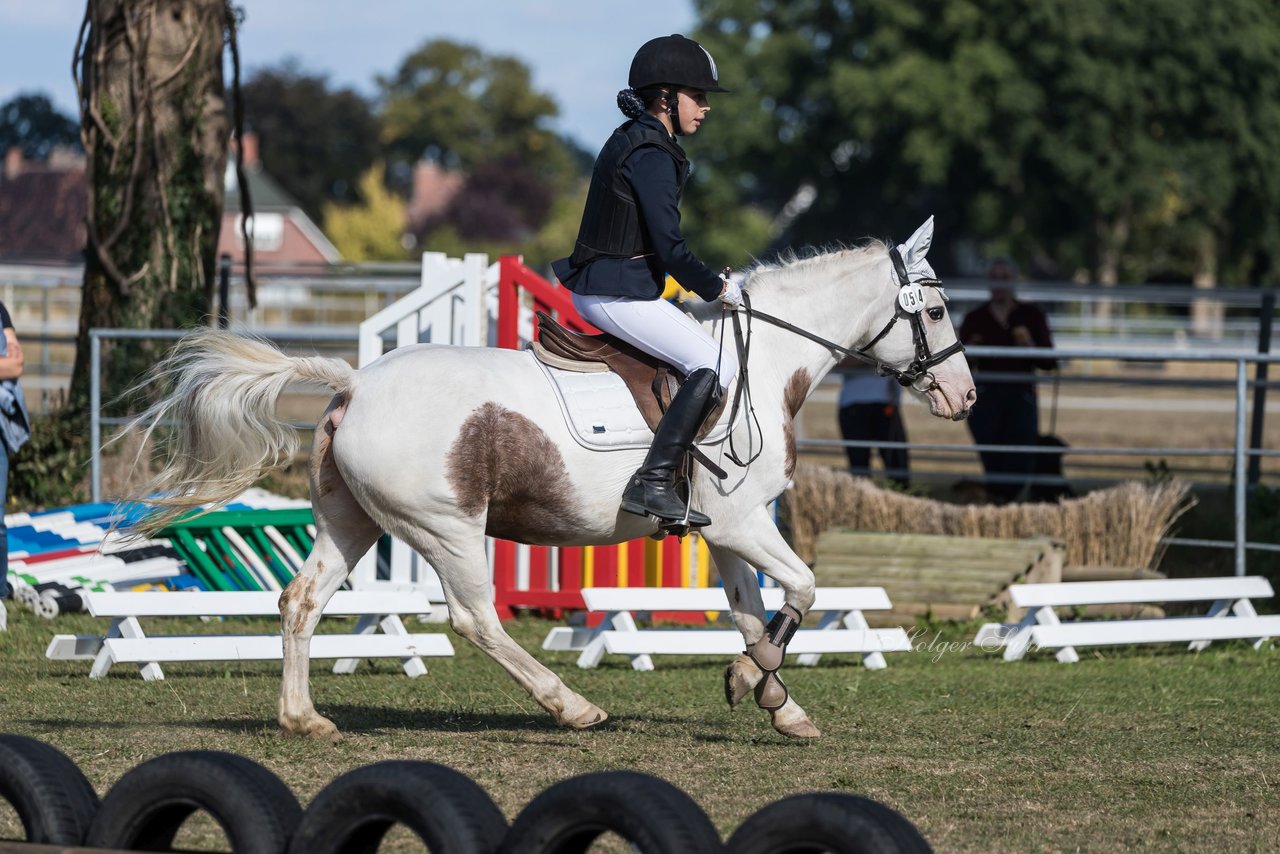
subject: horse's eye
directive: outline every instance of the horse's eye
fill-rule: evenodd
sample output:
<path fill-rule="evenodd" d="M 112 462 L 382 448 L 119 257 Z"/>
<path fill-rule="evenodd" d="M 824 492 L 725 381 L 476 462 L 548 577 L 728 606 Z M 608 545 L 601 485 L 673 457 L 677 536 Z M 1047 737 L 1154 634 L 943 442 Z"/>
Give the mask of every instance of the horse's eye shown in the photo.
<path fill-rule="evenodd" d="M 945 309 L 940 306 L 927 309 L 927 313 L 930 319 L 934 321 L 941 321 L 945 313 Z"/>

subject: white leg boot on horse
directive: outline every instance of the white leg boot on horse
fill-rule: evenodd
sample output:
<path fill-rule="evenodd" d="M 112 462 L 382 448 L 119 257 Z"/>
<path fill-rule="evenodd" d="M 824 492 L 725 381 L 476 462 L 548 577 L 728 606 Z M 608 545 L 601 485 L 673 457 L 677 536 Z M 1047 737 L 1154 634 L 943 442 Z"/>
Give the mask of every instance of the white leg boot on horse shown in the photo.
<path fill-rule="evenodd" d="M 309 475 L 317 533 L 316 541 L 302 568 L 279 598 L 283 643 L 283 673 L 278 716 L 279 724 L 285 733 L 327 740 L 339 740 L 340 733 L 334 724 L 315 710 L 309 691 L 309 672 L 310 642 L 325 605 L 339 588 L 357 562 L 377 540 L 382 531 L 356 501 L 334 464 L 332 452 L 332 436 L 343 415 L 342 403 L 335 397 L 316 431 L 310 460 Z"/>
<path fill-rule="evenodd" d="M 621 506 L 624 511 L 637 515 L 655 517 L 663 525 L 676 523 L 683 525 L 687 512 L 689 528 L 700 528 L 711 524 L 711 519 L 702 513 L 691 510 L 676 492 L 676 472 L 689 450 L 707 414 L 714 405 L 719 387 L 716 372 L 708 367 L 691 373 L 674 398 L 659 424 L 644 464 L 632 478 L 622 498 Z"/>
<path fill-rule="evenodd" d="M 779 733 L 796 738 L 817 738 L 822 734 L 786 689 L 777 673 L 783 662 L 787 643 L 814 600 L 814 582 L 812 572 L 787 545 L 774 525 L 766 508 L 761 507 L 733 529 L 737 534 L 724 531 L 708 531 L 709 547 L 725 585 L 737 627 L 743 635 L 746 648 L 727 668 L 725 674 L 725 696 L 732 708 L 754 690 L 757 705 L 770 712 L 772 725 Z M 786 602 L 766 627 L 763 621 L 764 609 L 752 566 L 758 567 L 784 588 Z"/>

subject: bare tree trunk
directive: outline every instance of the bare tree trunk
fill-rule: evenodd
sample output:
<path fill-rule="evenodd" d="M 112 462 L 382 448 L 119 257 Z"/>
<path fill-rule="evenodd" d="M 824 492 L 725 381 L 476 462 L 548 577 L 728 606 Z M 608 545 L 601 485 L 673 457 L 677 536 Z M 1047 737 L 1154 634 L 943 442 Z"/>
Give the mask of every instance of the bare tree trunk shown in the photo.
<path fill-rule="evenodd" d="M 226 0 L 88 0 L 75 60 L 89 188 L 88 241 L 79 330 L 69 404 L 72 413 L 86 410 L 90 382 L 88 334 L 91 328 L 177 328 L 197 324 L 210 313 L 230 128 L 224 97 L 223 48 L 227 33 L 234 35 L 234 14 Z M 103 348 L 105 394 L 121 393 L 153 361 L 164 343 L 119 342 Z"/>
<path fill-rule="evenodd" d="M 1110 287 L 1118 283 L 1120 262 L 1130 229 L 1129 217 L 1121 212 L 1112 219 L 1098 219 L 1095 224 L 1095 238 L 1097 242 L 1097 254 L 1094 278 L 1097 283 Z M 1100 328 L 1110 328 L 1113 307 L 1111 299 L 1099 299 L 1094 306 L 1094 316 L 1096 325 Z"/>
<path fill-rule="evenodd" d="M 1200 234 L 1196 247 L 1196 259 L 1192 282 L 1194 288 L 1198 290 L 1214 290 L 1218 283 L 1218 258 L 1216 238 L 1211 229 L 1205 228 Z M 1191 333 L 1196 336 L 1210 338 L 1221 338 L 1224 331 L 1224 308 L 1221 302 L 1211 299 L 1197 297 L 1192 300 L 1191 311 Z"/>

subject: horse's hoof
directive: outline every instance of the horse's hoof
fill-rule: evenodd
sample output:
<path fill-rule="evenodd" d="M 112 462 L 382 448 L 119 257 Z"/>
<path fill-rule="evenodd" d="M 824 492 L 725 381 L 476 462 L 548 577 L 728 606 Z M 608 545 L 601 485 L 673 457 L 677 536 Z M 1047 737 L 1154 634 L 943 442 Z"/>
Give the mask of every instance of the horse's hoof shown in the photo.
<path fill-rule="evenodd" d="M 738 655 L 726 669 L 724 677 L 724 684 L 726 700 L 731 708 L 735 708 L 744 698 L 753 692 L 756 685 L 763 677 L 763 673 L 750 657 L 745 655 Z"/>
<path fill-rule="evenodd" d="M 314 715 L 306 718 L 292 719 L 280 718 L 280 725 L 283 732 L 287 735 L 301 737 L 318 741 L 337 742 L 341 740 L 343 736 L 334 723 L 321 715 Z"/>
<path fill-rule="evenodd" d="M 557 716 L 557 722 L 563 726 L 578 730 L 583 730 L 597 725 L 608 719 L 607 713 L 602 709 L 589 702 L 584 701 L 585 705 L 580 710 L 572 714 L 564 714 Z"/>
<path fill-rule="evenodd" d="M 821 733 L 800 707 L 789 700 L 783 707 L 771 712 L 772 724 L 776 731 L 791 738 L 800 739 L 812 739 L 821 737 Z"/>

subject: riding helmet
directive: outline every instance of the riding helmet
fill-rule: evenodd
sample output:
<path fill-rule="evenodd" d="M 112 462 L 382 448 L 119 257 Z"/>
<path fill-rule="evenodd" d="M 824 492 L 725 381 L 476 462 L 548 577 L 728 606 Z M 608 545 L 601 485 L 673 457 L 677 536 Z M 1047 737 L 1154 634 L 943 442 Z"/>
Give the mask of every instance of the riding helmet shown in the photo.
<path fill-rule="evenodd" d="M 712 92 L 725 92 L 729 91 L 719 85 L 717 67 L 709 52 L 697 42 L 678 34 L 656 38 L 645 43 L 637 52 L 630 67 L 629 86 L 637 90 L 654 85 L 667 84 Z"/>

